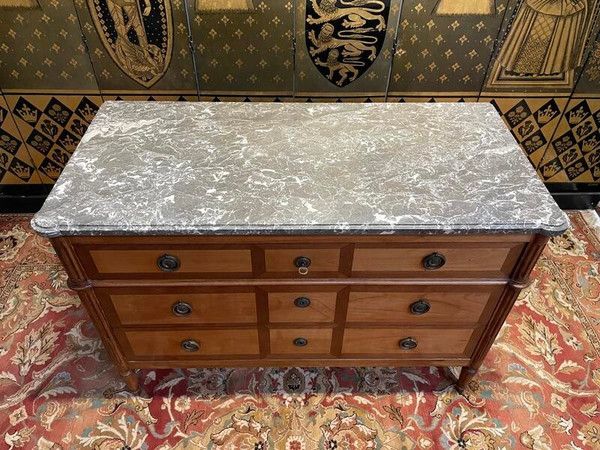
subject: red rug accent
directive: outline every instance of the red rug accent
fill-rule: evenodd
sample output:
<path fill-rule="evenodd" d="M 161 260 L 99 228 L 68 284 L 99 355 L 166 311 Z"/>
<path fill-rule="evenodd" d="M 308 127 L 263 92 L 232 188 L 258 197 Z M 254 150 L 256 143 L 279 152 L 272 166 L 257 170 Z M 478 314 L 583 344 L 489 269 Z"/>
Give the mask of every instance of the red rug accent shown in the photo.
<path fill-rule="evenodd" d="M 534 283 L 521 295 L 466 397 L 458 394 L 448 380 L 448 368 L 292 368 L 160 370 L 144 370 L 139 373 L 144 392 L 138 396 L 129 394 L 109 361 L 96 332 L 75 294 L 66 287 L 66 276 L 47 241 L 33 234 L 28 225 L 29 216 L 0 216 L 0 447 L 11 449 L 237 449 L 245 450 L 424 449 L 455 448 L 482 449 L 600 449 L 600 239 L 579 213 L 571 213 L 572 227 L 564 236 L 552 240 L 533 273 Z"/>

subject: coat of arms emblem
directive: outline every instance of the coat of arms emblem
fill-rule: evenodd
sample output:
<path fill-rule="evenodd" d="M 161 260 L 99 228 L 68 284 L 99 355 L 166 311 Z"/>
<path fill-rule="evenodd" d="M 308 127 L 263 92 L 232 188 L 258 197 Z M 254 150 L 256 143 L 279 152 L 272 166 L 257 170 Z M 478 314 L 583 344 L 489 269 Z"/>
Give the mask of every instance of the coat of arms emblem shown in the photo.
<path fill-rule="evenodd" d="M 170 0 L 88 0 L 89 8 L 97 31 L 108 53 L 121 70 L 138 83 L 148 88 L 155 84 L 165 73 L 171 60 L 173 36 L 173 27 Z"/>
<path fill-rule="evenodd" d="M 382 48 L 387 27 L 390 0 L 307 0 L 306 39 L 308 51 L 313 62 L 319 71 L 331 82 L 340 87 L 344 87 L 365 73 L 375 60 Z"/>

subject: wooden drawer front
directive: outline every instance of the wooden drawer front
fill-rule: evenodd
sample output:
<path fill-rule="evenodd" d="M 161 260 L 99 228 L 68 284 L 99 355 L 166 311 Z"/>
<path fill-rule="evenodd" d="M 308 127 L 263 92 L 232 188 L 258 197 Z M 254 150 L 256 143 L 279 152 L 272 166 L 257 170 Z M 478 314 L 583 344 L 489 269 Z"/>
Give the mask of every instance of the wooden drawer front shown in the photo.
<path fill-rule="evenodd" d="M 337 292 L 333 291 L 324 292 L 312 291 L 302 291 L 298 290 L 293 292 L 268 292 L 269 312 L 269 320 L 274 323 L 289 322 L 333 322 L 334 320 Z M 309 305 L 303 307 L 308 299 Z"/>
<path fill-rule="evenodd" d="M 352 268 L 355 277 L 359 273 L 380 272 L 384 273 L 401 272 L 416 272 L 430 276 L 445 276 L 449 272 L 475 272 L 475 276 L 492 275 L 509 275 L 524 245 L 507 243 L 506 246 L 474 247 L 467 246 L 445 247 L 441 244 L 440 246 L 399 248 L 355 248 Z M 428 270 L 423 267 L 424 258 L 434 253 L 438 253 L 445 257 L 446 261 L 444 265 L 438 269 Z"/>
<path fill-rule="evenodd" d="M 346 322 L 356 322 L 420 324 L 455 324 L 474 325 L 478 323 L 485 308 L 491 298 L 496 298 L 503 287 L 474 287 L 469 290 L 457 291 L 455 287 L 436 287 L 436 289 L 426 288 L 419 289 L 412 288 L 400 291 L 350 291 Z M 430 308 L 427 312 L 419 314 L 424 308 Z"/>
<path fill-rule="evenodd" d="M 267 273 L 289 273 L 303 277 L 298 274 L 298 269 L 294 264 L 295 259 L 299 257 L 305 257 L 310 259 L 311 263 L 308 269 L 308 275 L 326 272 L 338 272 L 340 264 L 340 254 L 341 250 L 339 247 L 333 248 L 307 248 L 300 247 L 296 248 L 265 248 L 264 252 L 265 256 L 265 269 Z"/>
<path fill-rule="evenodd" d="M 140 331 L 125 330 L 123 334 L 132 351 L 132 357 L 164 357 L 181 356 L 190 358 L 208 356 L 241 355 L 259 355 L 258 331 L 254 329 L 222 330 L 179 330 L 175 331 L 155 330 Z M 182 347 L 182 341 L 193 340 L 199 344 L 199 350 L 194 352 L 185 351 Z"/>
<path fill-rule="evenodd" d="M 371 328 L 367 329 L 357 328 L 347 328 L 344 332 L 342 355 L 362 354 L 360 355 L 391 354 L 408 358 L 421 355 L 445 355 L 464 356 L 474 329 L 411 328 L 399 328 Z M 417 341 L 417 347 L 411 350 L 406 350 L 400 347 L 399 341 L 410 337 Z"/>
<path fill-rule="evenodd" d="M 330 354 L 332 337 L 332 329 L 270 329 L 270 350 L 272 354 L 298 355 L 299 354 Z M 297 346 L 294 342 L 298 339 L 305 339 L 308 343 L 304 346 Z"/>
<path fill-rule="evenodd" d="M 255 292 L 205 293 L 189 293 L 183 292 L 167 294 L 107 294 L 108 300 L 116 313 L 118 323 L 112 323 L 116 326 L 152 324 L 192 324 L 257 323 Z M 175 314 L 173 308 L 175 304 L 180 304 L 179 315 Z M 186 312 L 188 305 L 191 310 L 188 315 L 181 315 Z"/>
<path fill-rule="evenodd" d="M 171 277 L 184 275 L 191 276 L 195 273 L 216 274 L 239 273 L 252 273 L 251 251 L 247 249 L 222 249 L 214 250 L 210 249 L 189 250 L 165 248 L 149 250 L 138 250 L 96 249 L 89 252 L 91 258 L 98 274 L 151 274 Z M 175 272 L 165 272 L 158 267 L 157 260 L 164 255 L 170 255 L 175 257 L 180 261 L 180 266 Z"/>

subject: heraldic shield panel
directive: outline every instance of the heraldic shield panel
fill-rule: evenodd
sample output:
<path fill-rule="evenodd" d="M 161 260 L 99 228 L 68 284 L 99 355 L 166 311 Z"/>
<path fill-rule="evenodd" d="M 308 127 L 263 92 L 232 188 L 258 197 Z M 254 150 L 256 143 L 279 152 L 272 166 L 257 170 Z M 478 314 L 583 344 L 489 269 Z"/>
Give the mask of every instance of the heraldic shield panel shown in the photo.
<path fill-rule="evenodd" d="M 321 74 L 333 84 L 339 87 L 344 87 L 356 80 L 367 71 L 376 59 L 382 49 L 387 29 L 390 6 L 390 0 L 307 0 L 306 7 L 306 43 L 310 58 Z"/>
<path fill-rule="evenodd" d="M 168 68 L 172 54 L 173 28 L 170 0 L 159 0 L 88 0 L 89 8 L 98 34 L 110 56 L 123 72 L 140 84 L 148 88 L 162 78 Z"/>

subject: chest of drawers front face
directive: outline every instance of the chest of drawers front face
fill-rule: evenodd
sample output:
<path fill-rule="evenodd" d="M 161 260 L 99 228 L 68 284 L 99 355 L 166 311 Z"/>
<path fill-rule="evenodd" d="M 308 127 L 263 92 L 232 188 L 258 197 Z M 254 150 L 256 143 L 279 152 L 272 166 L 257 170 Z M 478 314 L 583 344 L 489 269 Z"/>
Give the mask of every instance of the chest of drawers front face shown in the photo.
<path fill-rule="evenodd" d="M 492 317 L 508 281 L 531 237 L 521 235 L 485 236 L 436 236 L 368 237 L 362 236 L 240 237 L 70 237 L 69 243 L 85 276 L 91 283 L 97 306 L 122 357 L 133 367 L 320 364 L 343 365 L 404 363 L 466 365 Z"/>

